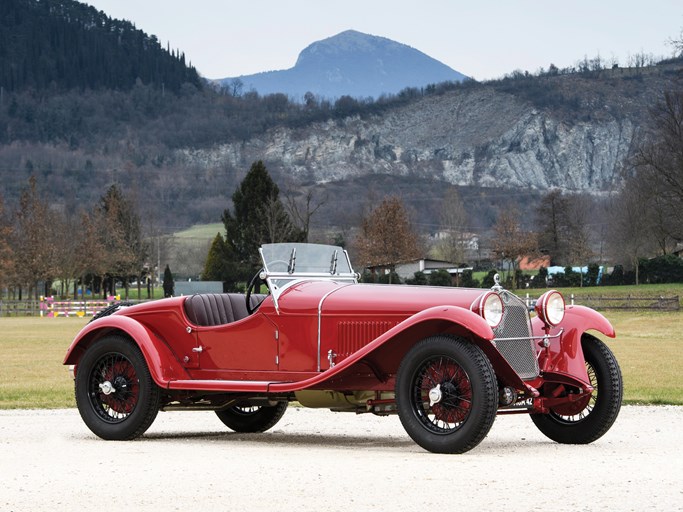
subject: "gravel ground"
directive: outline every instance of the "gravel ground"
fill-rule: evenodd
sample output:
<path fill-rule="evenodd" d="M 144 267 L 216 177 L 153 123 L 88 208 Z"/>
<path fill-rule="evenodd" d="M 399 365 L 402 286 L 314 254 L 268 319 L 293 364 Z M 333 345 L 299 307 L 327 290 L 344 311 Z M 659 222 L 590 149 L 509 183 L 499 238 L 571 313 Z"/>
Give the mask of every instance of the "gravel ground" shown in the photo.
<path fill-rule="evenodd" d="M 437 455 L 426 452 L 409 440 L 396 417 L 377 417 L 291 407 L 278 425 L 265 434 L 237 434 L 227 431 L 212 412 L 162 412 L 143 439 L 127 442 L 105 442 L 91 435 L 74 409 L 50 411 L 0 411 L 0 511 L 120 510 L 181 511 L 279 511 L 418 510 L 423 509 L 521 511 L 683 510 L 683 407 L 659 406 L 624 406 L 616 423 L 604 437 L 589 446 L 562 446 L 545 439 L 525 415 L 498 417 L 489 435 L 478 447 L 464 455 Z"/>

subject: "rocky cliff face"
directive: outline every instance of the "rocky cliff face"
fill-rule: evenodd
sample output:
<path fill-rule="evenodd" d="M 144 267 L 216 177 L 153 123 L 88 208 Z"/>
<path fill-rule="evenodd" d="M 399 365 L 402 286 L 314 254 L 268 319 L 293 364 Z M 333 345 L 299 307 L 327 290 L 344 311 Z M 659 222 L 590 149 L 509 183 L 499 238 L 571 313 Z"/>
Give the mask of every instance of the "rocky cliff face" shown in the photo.
<path fill-rule="evenodd" d="M 441 95 L 429 96 L 366 118 L 355 117 L 321 123 L 299 129 L 275 129 L 262 136 L 236 144 L 227 144 L 211 150 L 185 151 L 183 157 L 189 162 L 206 166 L 217 165 L 245 169 L 255 160 L 263 160 L 271 172 L 289 177 L 300 183 L 326 183 L 357 178 L 371 179 L 378 174 L 436 180 L 462 186 L 521 188 L 541 191 L 552 188 L 574 191 L 606 192 L 618 184 L 620 168 L 649 121 L 649 109 L 661 96 L 663 90 L 674 86 L 675 74 L 659 73 L 643 76 L 620 70 L 599 79 L 573 76 L 547 78 L 543 90 L 554 99 L 540 101 L 523 88 L 489 84 L 458 88 Z"/>

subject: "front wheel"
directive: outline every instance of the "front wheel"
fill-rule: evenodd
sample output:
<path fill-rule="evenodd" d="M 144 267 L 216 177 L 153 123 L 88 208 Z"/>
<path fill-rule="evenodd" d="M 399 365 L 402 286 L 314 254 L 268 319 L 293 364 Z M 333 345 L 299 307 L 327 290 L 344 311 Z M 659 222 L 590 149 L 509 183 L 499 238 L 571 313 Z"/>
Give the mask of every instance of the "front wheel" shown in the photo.
<path fill-rule="evenodd" d="M 288 402 L 282 401 L 273 406 L 234 406 L 224 410 L 216 411 L 217 416 L 227 427 L 236 432 L 243 433 L 249 433 L 264 432 L 274 426 L 283 416 L 288 406 Z"/>
<path fill-rule="evenodd" d="M 159 409 L 160 391 L 152 378 L 144 358 L 138 346 L 129 339 L 119 336 L 109 336 L 96 342 L 87 349 L 76 368 L 75 395 L 77 406 L 82 419 L 92 432 L 103 439 L 112 440 L 126 440 L 135 438 L 143 434 L 155 419 Z"/>
<path fill-rule="evenodd" d="M 531 418 L 540 431 L 549 438 L 559 443 L 568 444 L 588 444 L 598 439 L 609 430 L 619 413 L 623 394 L 622 376 L 617 362 L 611 351 L 601 340 L 585 333 L 582 338 L 582 344 L 588 376 L 594 391 L 575 409 L 571 405 L 568 409 L 561 407 L 553 409 L 547 414 L 532 414 Z"/>
<path fill-rule="evenodd" d="M 491 364 L 479 347 L 461 339 L 444 336 L 434 336 L 423 340 L 417 344 L 404 356 L 398 371 L 396 383 L 396 398 L 399 416 L 402 424 L 409 436 L 419 445 L 432 453 L 462 453 L 472 449 L 484 439 L 494 422 L 497 410 L 497 381 Z"/>

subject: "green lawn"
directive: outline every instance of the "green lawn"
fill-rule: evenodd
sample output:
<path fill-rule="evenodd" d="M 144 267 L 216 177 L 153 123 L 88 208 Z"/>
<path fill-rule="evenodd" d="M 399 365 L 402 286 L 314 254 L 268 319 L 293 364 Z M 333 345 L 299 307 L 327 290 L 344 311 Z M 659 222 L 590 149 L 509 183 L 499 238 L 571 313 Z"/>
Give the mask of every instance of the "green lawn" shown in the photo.
<path fill-rule="evenodd" d="M 0 374 L 0 408 L 59 408 L 76 406 L 73 396 L 73 382 L 70 378 L 66 367 L 61 364 L 71 340 L 86 323 L 89 319 L 75 318 L 4 317 L 0 321 L 0 351 L 3 355 L 3 368 Z"/>
<path fill-rule="evenodd" d="M 0 409 L 23 408 L 58 408 L 74 406 L 73 384 L 62 362 L 65 352 L 74 336 L 88 319 L 65 318 L 13 317 L 0 319 L 0 351 L 3 355 L 3 367 L 0 373 Z M 623 372 L 625 388 L 625 399 L 627 403 L 683 404 L 683 381 L 678 374 L 683 366 L 683 342 L 681 335 L 683 324 L 683 313 L 677 312 L 664 313 L 607 311 L 606 315 L 613 323 L 617 331 L 617 340 L 605 339 L 616 355 Z"/>
<path fill-rule="evenodd" d="M 196 225 L 184 230 L 174 233 L 173 236 L 179 238 L 204 239 L 213 240 L 217 233 L 225 234 L 225 227 L 223 223 L 212 223 L 210 224 L 206 224 Z"/>

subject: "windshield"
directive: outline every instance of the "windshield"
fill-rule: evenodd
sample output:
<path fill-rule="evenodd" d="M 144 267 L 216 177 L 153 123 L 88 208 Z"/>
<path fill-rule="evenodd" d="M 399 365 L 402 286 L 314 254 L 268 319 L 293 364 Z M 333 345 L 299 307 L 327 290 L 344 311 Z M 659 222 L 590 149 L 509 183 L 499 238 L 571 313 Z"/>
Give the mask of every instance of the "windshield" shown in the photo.
<path fill-rule="evenodd" d="M 270 274 L 309 275 L 314 274 L 321 277 L 326 276 L 337 276 L 350 277 L 353 273 L 346 251 L 339 246 L 298 243 L 264 244 L 261 249 L 261 255 L 266 273 Z"/>

